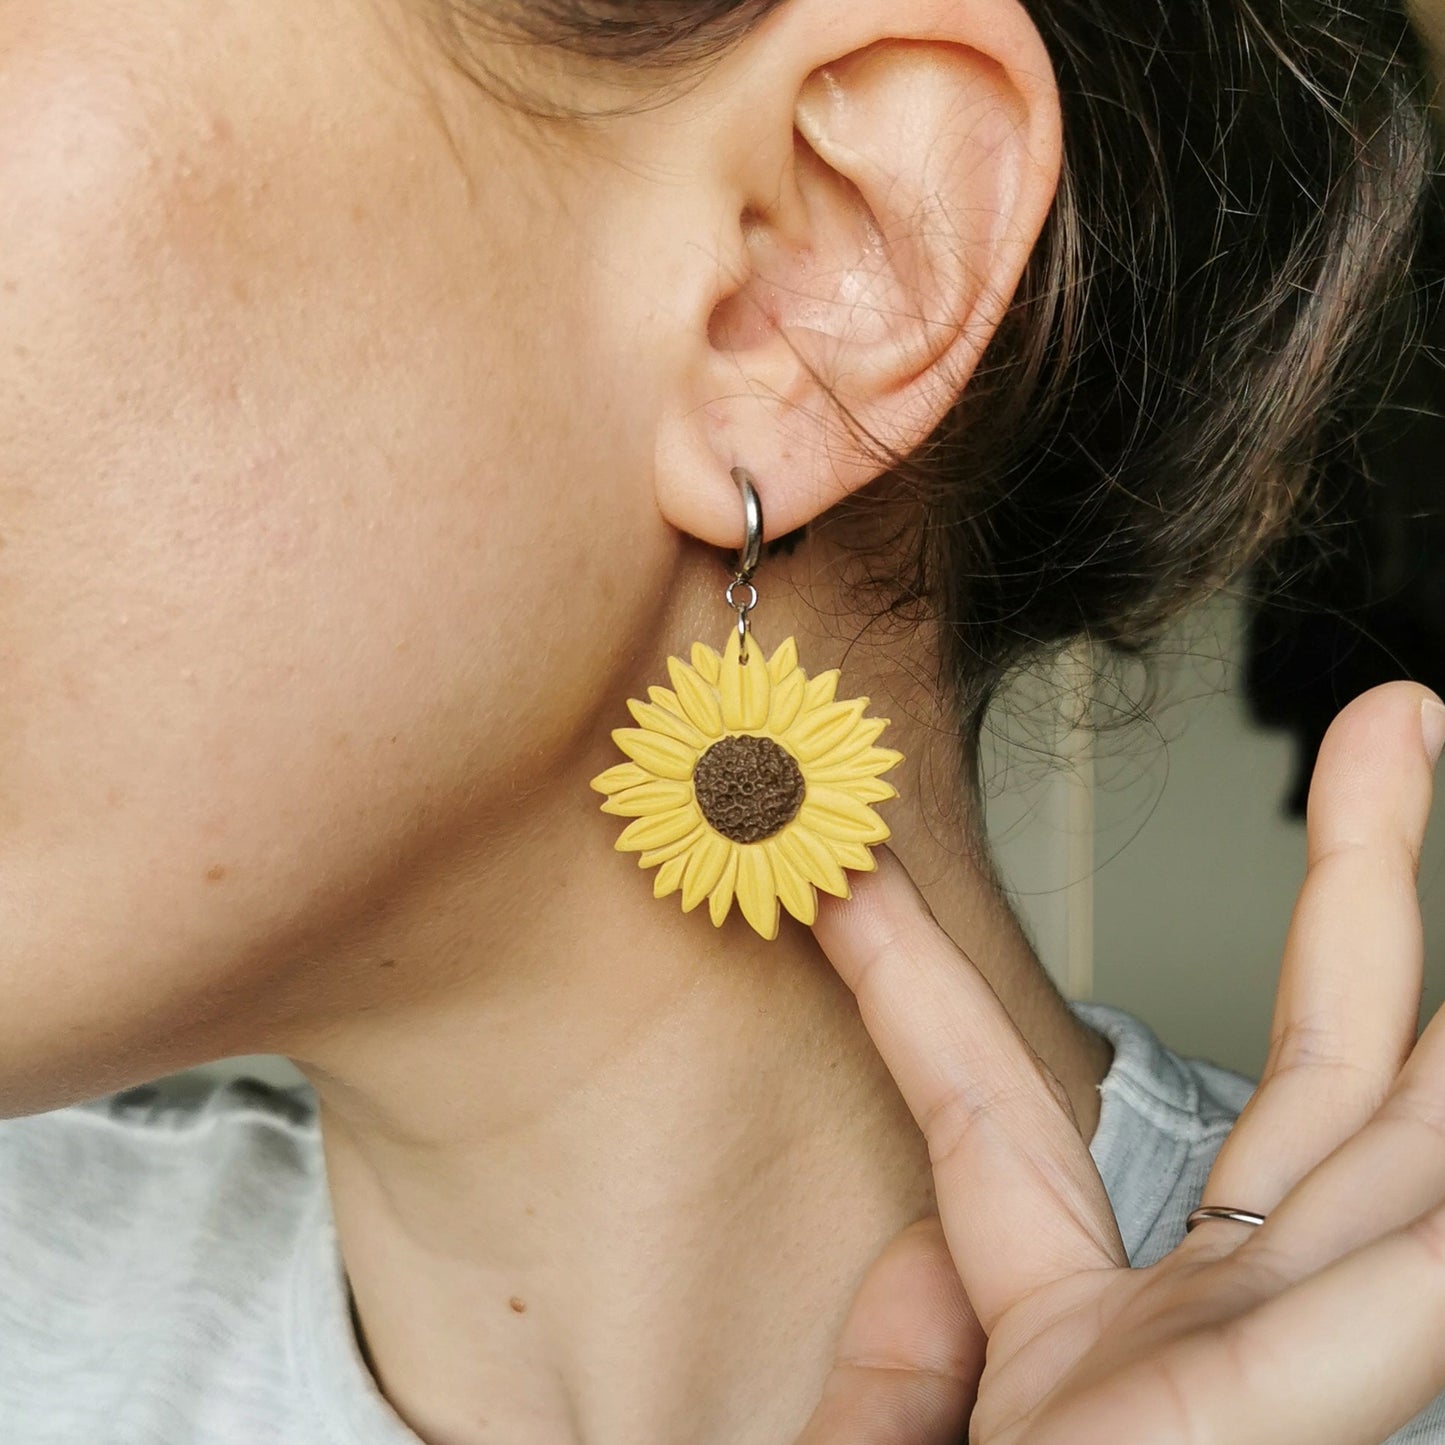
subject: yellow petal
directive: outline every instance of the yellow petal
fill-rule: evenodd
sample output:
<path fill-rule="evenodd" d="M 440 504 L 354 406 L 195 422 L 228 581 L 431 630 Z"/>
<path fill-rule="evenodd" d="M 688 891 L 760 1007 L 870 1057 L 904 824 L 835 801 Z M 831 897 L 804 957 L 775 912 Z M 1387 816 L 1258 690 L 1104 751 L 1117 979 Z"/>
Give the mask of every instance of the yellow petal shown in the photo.
<path fill-rule="evenodd" d="M 856 726 L 853 732 L 825 754 L 813 760 L 817 768 L 833 767 L 843 762 L 856 759 L 869 750 L 889 723 L 887 718 L 863 718 Z M 892 755 L 899 762 L 903 756 L 890 749 L 876 749 L 876 753 Z"/>
<path fill-rule="evenodd" d="M 822 672 L 808 681 L 805 694 L 805 712 L 825 706 L 834 701 L 841 674 L 837 668 Z"/>
<path fill-rule="evenodd" d="M 636 819 L 625 828 L 614 845 L 616 851 L 640 851 L 660 848 L 683 838 L 698 825 L 699 815 L 695 805 L 690 805 L 658 815 Z"/>
<path fill-rule="evenodd" d="M 712 740 L 722 735 L 722 717 L 716 689 L 697 672 L 678 659 L 670 657 L 668 661 L 669 673 L 679 700 L 687 716 L 700 733 Z"/>
<path fill-rule="evenodd" d="M 685 868 L 691 855 L 684 853 L 664 862 L 659 869 L 654 881 L 654 897 L 659 899 L 667 897 L 681 886 Z"/>
<path fill-rule="evenodd" d="M 802 707 L 807 682 L 802 672 L 795 669 L 780 682 L 773 685 L 769 719 L 767 729 L 774 737 L 778 737 L 794 724 Z"/>
<path fill-rule="evenodd" d="M 789 732 L 785 740 L 787 748 L 802 762 L 809 763 L 824 756 L 847 738 L 859 726 L 868 698 L 857 698 L 845 702 L 835 703 L 811 713 L 806 713 Z"/>
<path fill-rule="evenodd" d="M 780 921 L 778 899 L 767 849 L 760 845 L 744 845 L 738 849 L 737 897 L 745 918 L 763 939 L 772 940 L 778 936 Z"/>
<path fill-rule="evenodd" d="M 898 790 L 891 784 L 879 778 L 867 777 L 850 780 L 841 790 L 860 802 L 870 804 L 889 800 L 898 796 Z"/>
<path fill-rule="evenodd" d="M 651 703 L 645 703 L 629 698 L 627 705 L 635 721 L 641 726 L 686 744 L 696 752 L 700 752 L 707 744 L 701 733 L 686 719 Z"/>
<path fill-rule="evenodd" d="M 601 812 L 631 818 L 651 816 L 685 806 L 692 801 L 693 795 L 691 784 L 672 780 L 651 780 L 641 785 L 627 789 L 611 797 L 601 805 Z"/>
<path fill-rule="evenodd" d="M 716 686 L 720 676 L 720 658 L 714 650 L 700 642 L 695 642 L 691 649 L 691 662 L 693 667 L 707 683 Z"/>
<path fill-rule="evenodd" d="M 686 781 L 691 778 L 698 756 L 697 750 L 677 740 L 648 729 L 636 728 L 613 729 L 611 736 L 619 748 L 637 763 L 657 777 Z"/>
<path fill-rule="evenodd" d="M 680 701 L 675 693 L 669 689 L 657 685 L 653 685 L 648 688 L 649 699 L 652 703 L 680 718 L 686 719 L 687 715 Z"/>
<path fill-rule="evenodd" d="M 693 830 L 683 837 L 669 844 L 640 853 L 637 866 L 644 869 L 656 867 L 690 851 L 700 840 L 708 829 L 706 824 L 700 818 Z"/>
<path fill-rule="evenodd" d="M 770 679 L 775 685 L 781 682 L 788 674 L 798 669 L 798 653 L 795 638 L 789 636 L 777 649 L 768 663 Z"/>
<path fill-rule="evenodd" d="M 722 876 L 710 896 L 710 916 L 714 926 L 721 927 L 731 907 L 738 870 L 738 849 L 731 849 Z"/>
<path fill-rule="evenodd" d="M 682 910 L 686 913 L 692 912 L 719 883 L 734 846 L 725 838 L 709 829 L 691 853 L 683 886 Z"/>
<path fill-rule="evenodd" d="M 814 760 L 808 768 L 808 777 L 828 784 L 875 776 L 886 772 L 904 761 L 904 756 L 895 750 L 865 746 L 849 754 L 845 745 L 830 752 L 825 758 Z"/>
<path fill-rule="evenodd" d="M 724 729 L 735 732 L 761 729 L 767 724 L 771 686 L 767 667 L 760 649 L 749 633 L 746 648 L 747 664 L 742 663 L 743 651 L 735 628 L 731 633 L 722 660 L 718 686 Z"/>
<path fill-rule="evenodd" d="M 850 886 L 828 840 L 820 838 L 799 825 L 799 820 L 795 819 L 784 831 L 771 840 L 777 848 L 781 849 L 804 877 L 827 893 L 846 899 L 851 896 Z"/>
<path fill-rule="evenodd" d="M 781 903 L 797 920 L 807 926 L 813 926 L 817 916 L 817 895 L 815 889 L 790 861 L 785 851 L 774 846 L 776 838 L 767 841 L 777 891 Z"/>
<path fill-rule="evenodd" d="M 590 787 L 600 793 L 610 794 L 634 787 L 653 780 L 653 774 L 633 763 L 623 763 L 608 769 L 591 780 Z"/>
<path fill-rule="evenodd" d="M 863 872 L 875 872 L 878 866 L 876 858 L 869 848 L 861 844 L 836 840 L 829 840 L 829 846 L 842 867 Z"/>
<path fill-rule="evenodd" d="M 804 803 L 795 820 L 801 827 L 826 837 L 867 844 L 882 842 L 889 837 L 888 825 L 865 804 L 836 789 L 809 786 Z"/>

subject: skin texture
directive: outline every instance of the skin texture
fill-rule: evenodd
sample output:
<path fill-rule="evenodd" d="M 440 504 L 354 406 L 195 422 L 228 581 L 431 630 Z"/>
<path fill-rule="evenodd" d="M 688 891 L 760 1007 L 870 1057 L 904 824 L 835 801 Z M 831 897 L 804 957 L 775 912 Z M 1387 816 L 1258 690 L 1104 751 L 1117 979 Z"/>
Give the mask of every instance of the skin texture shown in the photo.
<path fill-rule="evenodd" d="M 443 58 L 412 13 L 384 5 L 0 0 L 0 1111 L 42 1111 L 227 1053 L 285 1052 L 316 1084 L 340 1241 L 372 1370 L 400 1416 L 428 1443 L 938 1445 L 945 1442 L 1361 1445 L 1381 1439 L 1445 1386 L 1439 1109 L 1445 1060 L 1440 1021 L 1414 1046 L 1422 958 L 1414 876 L 1431 787 L 1417 687 L 1395 684 L 1352 705 L 1325 741 L 1311 801 L 1309 870 L 1289 938 L 1267 1077 L 1221 1155 L 1204 1198 L 1270 1212 L 1259 1231 L 1211 1223 L 1150 1271 L 1129 1270 L 1088 1148 L 1108 1046 L 1072 1021 L 966 845 L 967 817 L 950 788 L 958 751 L 929 686 L 929 636 L 872 629 L 845 609 L 843 533 L 825 513 L 877 473 L 810 379 L 820 366 L 867 428 L 902 448 L 924 438 L 979 359 L 1054 193 L 1058 104 L 1036 34 L 1009 0 L 795 0 L 666 107 L 589 131 L 536 125 L 491 101 Z M 727 634 L 719 549 L 741 540 L 732 464 L 758 475 L 771 536 L 823 518 L 799 552 L 759 573 L 761 640 L 796 634 L 811 671 L 840 664 L 907 757 L 881 871 L 772 944 L 654 901 L 586 781 L 616 758 L 608 733 L 673 652 Z M 584 105 L 607 87 L 550 71 Z"/>
<path fill-rule="evenodd" d="M 40 1112 L 230 1053 L 284 1052 L 316 1085 L 341 1244 L 374 1373 L 398 1412 L 424 1440 L 606 1445 L 791 1439 L 817 1406 L 848 1305 L 880 1250 L 935 1207 L 927 1144 L 828 957 L 791 919 L 775 944 L 654 900 L 586 781 L 617 758 L 607 733 L 692 639 L 726 639 L 723 554 L 742 537 L 732 465 L 757 474 L 772 537 L 814 520 L 878 475 L 808 375 L 821 365 L 864 425 L 900 447 L 920 442 L 966 380 L 1005 305 L 1053 195 L 1059 154 L 1057 99 L 1037 35 L 1012 2 L 795 0 L 668 107 L 590 130 L 539 125 L 492 101 L 450 63 L 412 12 L 375 0 L 199 5 L 182 1 L 0 0 L 0 1038 L 0 1114 Z M 844 607 L 842 533 L 822 525 L 803 548 L 760 571 L 759 640 L 796 635 L 810 672 L 839 665 L 909 759 L 887 812 L 898 854 L 1060 1084 L 1086 1140 L 1109 1047 L 1071 1019 L 974 859 L 952 783 L 959 749 L 933 698 L 928 634 L 870 629 Z M 585 104 L 605 85 L 547 74 Z"/>

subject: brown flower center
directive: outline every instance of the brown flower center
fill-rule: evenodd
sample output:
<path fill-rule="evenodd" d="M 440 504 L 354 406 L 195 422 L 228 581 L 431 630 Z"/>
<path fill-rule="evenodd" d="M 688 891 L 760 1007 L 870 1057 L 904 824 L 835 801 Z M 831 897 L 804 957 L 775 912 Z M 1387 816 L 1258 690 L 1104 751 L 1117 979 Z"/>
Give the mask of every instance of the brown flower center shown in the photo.
<path fill-rule="evenodd" d="M 799 812 L 805 796 L 805 781 L 795 759 L 783 748 L 767 737 L 743 735 L 726 737 L 711 746 L 699 760 L 692 775 L 696 797 L 706 820 L 719 833 L 737 843 L 757 843 L 781 831 Z"/>

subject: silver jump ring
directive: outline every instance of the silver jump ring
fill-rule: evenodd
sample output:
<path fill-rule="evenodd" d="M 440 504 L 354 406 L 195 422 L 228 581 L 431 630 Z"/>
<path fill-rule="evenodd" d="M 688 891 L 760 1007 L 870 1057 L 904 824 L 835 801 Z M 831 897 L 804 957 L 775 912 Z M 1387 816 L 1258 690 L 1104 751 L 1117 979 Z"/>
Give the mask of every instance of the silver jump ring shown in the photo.
<path fill-rule="evenodd" d="M 756 607 L 758 600 L 758 593 L 756 587 L 750 583 L 739 579 L 729 584 L 725 594 L 729 606 L 735 610 L 745 614 Z M 749 600 L 740 604 L 734 597 L 734 591 L 741 587 L 745 587 L 751 595 Z"/>
<path fill-rule="evenodd" d="M 763 544 L 764 522 L 761 502 L 753 476 L 744 468 L 739 466 L 732 469 L 731 475 L 741 490 L 745 509 L 745 539 L 738 558 L 737 577 L 739 582 L 749 582 L 760 562 Z"/>
<path fill-rule="evenodd" d="M 729 605 L 736 609 L 739 647 L 740 652 L 739 661 L 740 665 L 747 665 L 750 654 L 746 647 L 748 631 L 748 615 L 757 605 L 758 595 L 756 587 L 749 583 L 736 580 L 728 586 L 726 594 Z M 740 587 L 746 587 L 751 595 L 748 601 L 739 604 L 733 597 L 734 590 Z"/>
<path fill-rule="evenodd" d="M 1214 1219 L 1228 1220 L 1257 1227 L 1265 1222 L 1265 1216 L 1258 1213 L 1224 1207 L 1202 1207 L 1193 1211 L 1186 1220 L 1186 1233 L 1190 1232 L 1200 1223 Z"/>

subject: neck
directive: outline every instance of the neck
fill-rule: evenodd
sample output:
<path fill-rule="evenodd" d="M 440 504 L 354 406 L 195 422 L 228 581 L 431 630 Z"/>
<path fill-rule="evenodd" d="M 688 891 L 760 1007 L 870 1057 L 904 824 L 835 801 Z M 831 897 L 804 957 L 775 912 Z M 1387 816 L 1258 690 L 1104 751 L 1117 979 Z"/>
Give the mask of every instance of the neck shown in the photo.
<path fill-rule="evenodd" d="M 334 1021 L 291 1036 L 285 1048 L 316 1088 L 338 1236 L 370 1365 L 391 1404 L 423 1440 L 443 1445 L 506 1439 L 520 1445 L 658 1445 L 683 1439 L 745 1445 L 794 1437 L 818 1402 L 837 1333 L 864 1270 L 902 1227 L 934 1209 L 928 1149 L 860 1022 L 855 1001 L 806 930 L 788 918 L 777 941 L 763 942 L 737 917 L 715 931 L 705 916 L 654 899 L 633 858 L 612 852 L 616 821 L 600 814 L 584 780 L 609 763 L 605 724 L 558 788 L 513 805 L 528 831 L 501 832 L 396 897 L 323 968 Z M 924 737 L 896 727 L 888 739 L 910 758 L 897 772 L 891 845 L 919 883 L 940 922 L 983 971 L 1033 1047 L 1064 1083 L 1086 1141 L 1093 1136 L 1110 1047 L 1066 1010 L 1007 907 L 949 832 L 906 805 L 920 796 Z"/>

